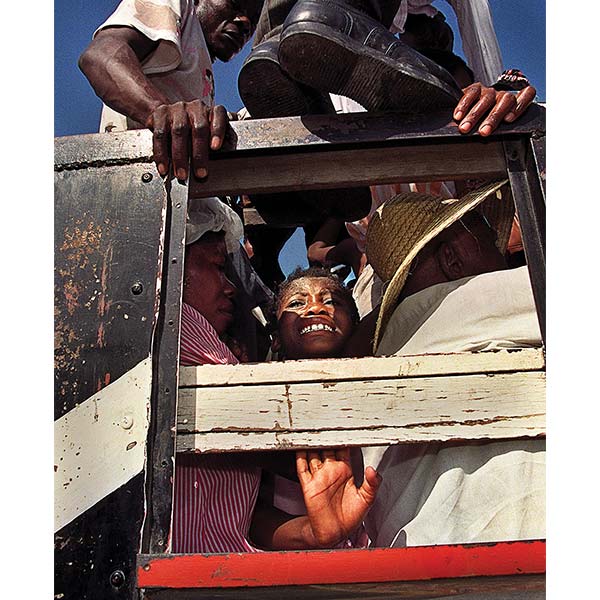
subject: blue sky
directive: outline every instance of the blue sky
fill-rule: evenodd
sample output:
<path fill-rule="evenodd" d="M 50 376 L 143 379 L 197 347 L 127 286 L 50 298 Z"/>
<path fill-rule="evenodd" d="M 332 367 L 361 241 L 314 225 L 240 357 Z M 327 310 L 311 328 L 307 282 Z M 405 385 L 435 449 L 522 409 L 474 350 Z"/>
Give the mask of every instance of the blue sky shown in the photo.
<path fill-rule="evenodd" d="M 78 0 L 55 0 L 55 84 L 54 88 L 55 104 L 55 136 L 97 132 L 101 104 L 77 66 L 77 58 L 89 42 L 96 27 L 101 24 L 117 5 L 119 0 L 95 0 L 89 3 Z M 490 0 L 496 32 L 506 68 L 511 67 L 521 68 L 538 90 L 539 98 L 545 100 L 545 0 Z M 237 73 L 249 49 L 248 45 L 231 63 L 216 63 L 215 70 L 217 101 L 231 110 L 237 110 L 242 106 L 237 91 Z M 448 21 L 456 31 L 456 23 L 451 7 L 443 0 L 435 0 L 434 5 L 446 15 Z M 460 55 L 461 51 L 459 40 L 454 48 Z"/>
<path fill-rule="evenodd" d="M 58 136 L 97 132 L 101 103 L 77 66 L 78 57 L 89 42 L 95 29 L 105 20 L 118 4 L 118 0 L 96 0 L 89 2 L 74 0 L 56 0 L 54 5 L 55 15 L 55 68 L 54 89 L 55 111 L 54 134 Z M 545 0 L 490 0 L 496 33 L 503 58 L 505 68 L 520 68 L 529 78 L 538 91 L 538 99 L 545 100 L 546 96 L 545 40 L 546 20 Z M 233 111 L 239 110 L 242 104 L 237 91 L 237 74 L 250 48 L 249 44 L 238 56 L 228 63 L 215 63 L 216 101 Z M 299 264 L 305 264 L 302 236 L 295 234 L 282 255 L 281 259 L 284 272 L 288 272 Z M 455 31 L 455 51 L 462 55 L 461 43 L 453 11 L 445 0 L 435 0 L 434 5 L 446 15 L 447 20 Z"/>

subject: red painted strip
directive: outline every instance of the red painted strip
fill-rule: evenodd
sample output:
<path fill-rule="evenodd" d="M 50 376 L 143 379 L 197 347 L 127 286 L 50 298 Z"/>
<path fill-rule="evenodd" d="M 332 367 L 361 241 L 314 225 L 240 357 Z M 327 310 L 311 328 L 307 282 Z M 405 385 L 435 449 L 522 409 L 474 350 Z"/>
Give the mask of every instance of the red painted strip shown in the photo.
<path fill-rule="evenodd" d="M 485 544 L 380 549 L 273 552 L 250 554 L 140 556 L 138 560 L 138 588 L 160 587 L 171 588 L 250 587 L 263 586 L 408 581 L 458 577 L 502 575 L 545 572 L 545 540 Z"/>

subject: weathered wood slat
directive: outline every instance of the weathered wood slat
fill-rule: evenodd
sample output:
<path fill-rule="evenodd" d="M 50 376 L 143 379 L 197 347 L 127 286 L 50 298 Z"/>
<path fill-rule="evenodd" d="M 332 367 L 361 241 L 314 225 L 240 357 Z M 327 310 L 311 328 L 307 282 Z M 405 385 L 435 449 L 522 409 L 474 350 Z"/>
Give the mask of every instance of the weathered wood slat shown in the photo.
<path fill-rule="evenodd" d="M 465 177 L 482 178 L 502 177 L 507 170 L 501 141 L 491 141 L 486 144 L 485 152 L 476 144 L 464 144 L 462 140 L 412 147 L 407 146 L 361 149 L 359 162 L 356 150 L 325 148 L 319 151 L 284 154 L 274 152 L 266 156 L 256 153 L 239 156 L 234 154 L 225 160 L 212 159 L 209 166 L 210 174 L 206 181 L 190 180 L 190 197 L 205 197 L 215 195 L 281 192 L 296 189 L 307 190 L 401 182 L 414 182 L 461 179 Z"/>
<path fill-rule="evenodd" d="M 207 365 L 192 367 L 181 367 L 180 372 L 179 387 L 201 386 L 252 385 L 281 382 L 282 378 L 288 383 L 314 381 L 360 380 L 387 378 L 479 373 L 494 373 L 543 370 L 545 363 L 542 349 L 529 348 L 516 350 L 504 350 L 496 352 L 437 354 L 425 355 L 336 359 L 301 360 L 284 362 L 231 365 Z"/>
<path fill-rule="evenodd" d="M 440 113 L 423 117 L 394 114 L 351 113 L 338 115 L 291 117 L 272 119 L 255 119 L 231 122 L 222 149 L 217 152 L 210 152 L 209 174 L 212 168 L 212 163 L 236 153 L 259 153 L 276 149 L 290 151 L 313 149 L 327 150 L 331 146 L 360 146 L 385 141 L 389 143 L 419 143 L 426 138 L 430 141 L 455 139 L 465 141 L 467 137 L 460 133 L 448 110 Z M 148 129 L 131 131 L 59 137 L 55 139 L 55 166 L 58 170 L 78 168 L 83 164 L 137 162 L 152 162 L 152 134 Z M 491 139 L 545 131 L 545 107 L 535 104 L 514 124 L 502 123 Z M 467 138 L 479 137 L 474 133 Z"/>
<path fill-rule="evenodd" d="M 334 115 L 307 115 L 300 117 L 291 117 L 267 119 L 254 119 L 232 122 L 222 148 L 215 156 L 220 156 L 233 151 L 255 151 L 276 148 L 288 150 L 299 147 L 304 149 L 332 145 L 358 145 L 362 147 L 366 144 L 379 143 L 383 140 L 393 143 L 418 143 L 425 139 L 429 142 L 441 139 L 460 139 L 464 141 L 467 137 L 459 132 L 457 124 L 452 118 L 451 111 L 444 110 L 438 113 L 423 115 L 405 115 L 397 113 L 350 113 Z M 545 107 L 534 103 L 516 122 L 501 124 L 492 137 L 496 138 L 526 134 L 545 132 Z M 475 132 L 468 137 L 479 137 Z"/>
<path fill-rule="evenodd" d="M 533 372 L 398 378 L 394 379 L 243 386 L 233 386 L 181 389 L 179 398 L 177 450 L 181 452 L 194 450 L 203 452 L 353 445 L 373 445 L 393 443 L 458 439 L 497 439 L 543 435 L 545 431 L 545 373 Z"/>

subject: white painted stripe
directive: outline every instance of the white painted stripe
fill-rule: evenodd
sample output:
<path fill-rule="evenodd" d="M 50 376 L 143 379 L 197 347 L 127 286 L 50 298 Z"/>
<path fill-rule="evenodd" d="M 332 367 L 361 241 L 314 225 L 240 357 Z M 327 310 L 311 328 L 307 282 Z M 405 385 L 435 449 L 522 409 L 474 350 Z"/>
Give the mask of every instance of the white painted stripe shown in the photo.
<path fill-rule="evenodd" d="M 142 471 L 145 461 L 146 440 L 149 425 L 152 366 L 149 356 L 121 377 L 55 421 L 54 430 L 55 454 L 54 470 L 55 532 L 60 529 Z"/>

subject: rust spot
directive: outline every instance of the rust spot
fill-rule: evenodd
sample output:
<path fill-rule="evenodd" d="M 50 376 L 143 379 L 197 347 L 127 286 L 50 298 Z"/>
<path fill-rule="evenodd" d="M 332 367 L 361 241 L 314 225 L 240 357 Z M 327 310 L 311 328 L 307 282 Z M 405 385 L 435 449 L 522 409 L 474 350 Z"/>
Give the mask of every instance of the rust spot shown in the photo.
<path fill-rule="evenodd" d="M 105 345 L 104 335 L 105 333 L 105 328 L 104 323 L 100 323 L 97 334 L 97 342 L 96 342 L 99 348 L 103 348 Z"/>
<path fill-rule="evenodd" d="M 284 393 L 286 400 L 288 411 L 289 428 L 293 427 L 292 410 L 292 404 L 289 393 L 290 388 L 290 384 L 285 384 L 285 393 Z"/>

